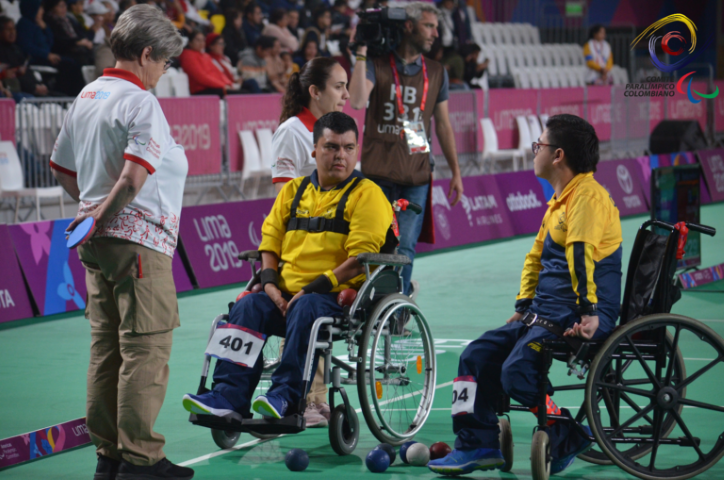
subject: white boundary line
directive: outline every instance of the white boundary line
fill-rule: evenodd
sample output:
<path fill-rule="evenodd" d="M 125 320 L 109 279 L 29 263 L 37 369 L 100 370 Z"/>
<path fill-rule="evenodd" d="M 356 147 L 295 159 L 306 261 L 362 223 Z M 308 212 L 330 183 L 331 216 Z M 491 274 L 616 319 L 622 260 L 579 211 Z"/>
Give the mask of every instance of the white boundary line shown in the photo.
<path fill-rule="evenodd" d="M 178 464 L 180 466 L 187 466 L 191 465 L 238 450 L 249 447 L 271 440 L 279 438 L 286 435 L 280 435 L 268 440 L 256 439 L 240 445 L 235 446 L 229 449 L 225 449 L 198 457 Z M 421 393 L 421 391 L 406 394 L 399 398 L 387 400 L 386 403 L 399 399 L 403 399 Z M 436 386 L 435 390 L 449 386 L 454 383 L 451 381 Z M 361 413 L 361 408 L 354 410 L 358 413 Z M 450 409 L 438 409 L 440 410 L 448 410 Z M 434 410 L 439 410 L 437 409 L 431 409 Z"/>

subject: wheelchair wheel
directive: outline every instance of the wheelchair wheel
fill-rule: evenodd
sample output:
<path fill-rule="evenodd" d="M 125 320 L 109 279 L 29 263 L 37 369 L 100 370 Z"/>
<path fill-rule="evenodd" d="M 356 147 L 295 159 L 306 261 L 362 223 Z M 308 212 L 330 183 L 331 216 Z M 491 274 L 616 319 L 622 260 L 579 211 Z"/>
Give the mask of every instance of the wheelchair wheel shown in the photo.
<path fill-rule="evenodd" d="M 235 446 L 240 436 L 240 432 L 227 431 L 212 429 L 211 431 L 212 437 L 215 443 L 219 448 L 224 449 L 229 449 Z"/>
<path fill-rule="evenodd" d="M 330 443 L 333 449 L 338 455 L 342 456 L 351 454 L 356 448 L 359 438 L 359 421 L 355 412 L 350 418 L 347 414 L 347 410 L 344 404 L 340 404 L 335 407 L 331 414 L 329 428 L 329 435 Z"/>
<path fill-rule="evenodd" d="M 548 480 L 550 475 L 551 447 L 548 433 L 542 430 L 539 430 L 534 433 L 531 446 L 531 473 L 533 480 Z"/>
<path fill-rule="evenodd" d="M 609 428 L 614 428 L 618 426 L 611 418 L 619 418 L 621 406 L 631 408 L 621 396 L 617 390 L 603 388 L 597 393 L 599 402 L 603 401 L 607 410 L 616 412 L 616 416 L 609 415 Z M 611 362 L 606 377 L 607 382 L 617 384 L 622 378 L 628 368 L 630 368 L 635 360 L 631 359 L 626 360 L 616 359 Z M 613 460 L 597 449 L 593 448 L 578 456 L 579 459 L 598 465 L 613 465 Z M 674 370 L 671 382 L 677 384 L 686 380 L 686 371 L 684 358 L 681 349 L 677 347 L 674 362 Z M 635 445 L 625 451 L 626 456 L 636 461 L 650 452 L 653 445 L 647 444 Z M 663 421 L 661 438 L 667 438 L 676 426 L 676 419 L 671 415 L 666 415 Z M 575 419 L 580 422 L 587 421 L 585 405 L 585 400 Z M 671 352 L 674 338 L 671 332 L 666 332 L 666 344 L 667 352 Z M 646 383 L 646 380 L 625 380 L 626 384 L 631 385 L 635 384 Z M 678 408 L 678 414 L 682 413 L 684 405 L 680 404 Z M 684 387 L 682 396 L 685 396 L 686 387 Z"/>
<path fill-rule="evenodd" d="M 423 426 L 431 409 L 435 391 L 436 363 L 433 341 L 427 322 L 417 306 L 407 296 L 400 294 L 390 294 L 380 300 L 366 323 L 359 347 L 357 384 L 361 408 L 368 426 L 379 441 L 397 446 L 411 439 Z"/>
<path fill-rule="evenodd" d="M 711 387 L 720 384 L 724 369 L 724 342 L 711 328 L 691 318 L 669 314 L 659 314 L 640 318 L 615 331 L 606 342 L 592 363 L 587 381 L 585 405 L 588 421 L 599 447 L 614 463 L 627 472 L 645 480 L 683 480 L 702 473 L 715 464 L 724 454 L 724 437 L 719 426 L 724 423 L 724 408 L 719 400 L 711 400 L 715 395 Z M 616 392 L 629 408 L 621 408 L 615 418 L 611 419 L 602 394 L 607 391 Z M 676 369 L 680 348 L 684 357 L 697 367 L 693 374 L 677 379 Z M 614 382 L 607 376 L 611 363 L 617 360 L 631 360 L 631 364 Z M 630 454 L 631 446 L 649 449 L 645 455 L 634 459 Z M 670 439 L 666 436 L 668 416 L 673 418 L 675 425 Z M 672 342 L 657 342 L 664 332 L 671 334 Z"/>
<path fill-rule="evenodd" d="M 507 419 L 501 418 L 499 421 L 500 432 L 499 437 L 500 447 L 506 464 L 500 470 L 504 472 L 508 472 L 512 469 L 514 457 L 514 446 L 511 425 Z"/>

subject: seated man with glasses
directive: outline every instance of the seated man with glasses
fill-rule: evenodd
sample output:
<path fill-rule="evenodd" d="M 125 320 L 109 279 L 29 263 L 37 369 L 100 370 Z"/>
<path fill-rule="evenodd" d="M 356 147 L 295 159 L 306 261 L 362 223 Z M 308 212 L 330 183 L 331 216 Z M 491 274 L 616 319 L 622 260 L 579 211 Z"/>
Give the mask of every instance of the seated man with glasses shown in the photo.
<path fill-rule="evenodd" d="M 527 313 L 536 314 L 567 336 L 579 337 L 585 340 L 606 338 L 612 331 L 618 317 L 621 287 L 621 228 L 618 210 L 608 192 L 593 177 L 599 158 L 599 143 L 594 128 L 580 117 L 565 114 L 550 117 L 540 138 L 533 145 L 535 175 L 550 182 L 555 191 L 532 249 L 526 256 L 514 313 L 504 326 L 487 332 L 468 346 L 460 357 L 458 375 L 453 384 L 453 430 L 457 437 L 454 450 L 444 458 L 432 461 L 427 465 L 434 473 L 454 475 L 503 467 L 504 461 L 500 450 L 498 421 L 495 405 L 503 392 L 522 405 L 537 411 L 541 341 L 558 337 L 546 328 L 528 322 Z M 575 457 L 589 448 L 592 444 L 577 432 L 572 423 L 552 421 L 548 423 L 552 458 L 550 474 L 558 473 L 572 464 Z M 567 409 L 559 409 L 548 397 L 547 408 L 549 413 L 571 416 Z"/>

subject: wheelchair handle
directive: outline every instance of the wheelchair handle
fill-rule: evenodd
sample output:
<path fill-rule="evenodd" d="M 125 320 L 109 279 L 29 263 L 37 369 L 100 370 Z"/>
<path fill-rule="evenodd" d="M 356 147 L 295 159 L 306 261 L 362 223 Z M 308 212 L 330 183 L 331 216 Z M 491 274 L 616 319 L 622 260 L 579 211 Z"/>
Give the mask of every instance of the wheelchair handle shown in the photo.
<path fill-rule="evenodd" d="M 699 232 L 711 236 L 715 236 L 717 230 L 713 227 L 692 223 L 687 222 L 686 225 L 690 230 Z M 670 223 L 659 220 L 649 220 L 644 223 L 641 228 L 645 229 L 652 225 L 660 227 L 668 230 L 673 232 L 676 228 L 675 225 Z"/>
<path fill-rule="evenodd" d="M 422 207 L 419 205 L 402 198 L 401 198 L 393 202 L 393 208 L 396 212 L 399 211 L 403 211 L 410 210 L 415 213 L 418 214 L 422 213 Z"/>

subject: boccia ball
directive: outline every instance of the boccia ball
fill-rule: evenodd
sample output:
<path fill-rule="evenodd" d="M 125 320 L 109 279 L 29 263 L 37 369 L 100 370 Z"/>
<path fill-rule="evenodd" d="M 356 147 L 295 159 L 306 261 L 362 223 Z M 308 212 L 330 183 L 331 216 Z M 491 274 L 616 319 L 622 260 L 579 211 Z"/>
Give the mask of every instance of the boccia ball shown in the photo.
<path fill-rule="evenodd" d="M 447 454 L 451 453 L 452 450 L 450 446 L 443 442 L 437 442 L 432 444 L 429 450 L 430 452 L 430 460 L 433 460 L 445 457 Z"/>
<path fill-rule="evenodd" d="M 415 443 L 409 447 L 406 453 L 406 456 L 409 464 L 415 466 L 426 466 L 430 459 L 430 452 L 426 445 L 419 443 Z"/>
<path fill-rule="evenodd" d="M 393 446 L 389 444 L 385 443 L 382 443 L 375 447 L 375 450 L 381 450 L 385 451 L 388 455 L 390 459 L 390 465 L 393 464 L 396 459 L 397 455 L 395 450 Z"/>
<path fill-rule="evenodd" d="M 261 283 L 257 283 L 251 288 L 251 292 L 254 293 L 258 293 L 262 291 L 262 288 Z"/>
<path fill-rule="evenodd" d="M 404 464 L 409 464 L 406 454 L 407 451 L 411 445 L 418 443 L 419 442 L 412 441 L 408 441 L 410 442 L 406 442 L 400 447 L 400 451 L 399 453 L 400 457 Z"/>
<path fill-rule="evenodd" d="M 381 449 L 372 449 L 367 455 L 365 461 L 367 467 L 371 472 L 376 473 L 381 473 L 385 471 L 389 466 L 391 462 L 390 458 L 386 451 Z"/>
<path fill-rule="evenodd" d="M 309 463 L 309 456 L 304 450 L 300 449 L 292 449 L 286 454 L 285 459 L 285 463 L 288 469 L 292 471 L 304 471 L 308 467 Z"/>
<path fill-rule="evenodd" d="M 346 289 L 338 293 L 337 300 L 338 305 L 343 307 L 346 306 L 351 306 L 355 300 L 357 295 L 357 291 L 353 289 Z"/>
<path fill-rule="evenodd" d="M 247 291 L 243 291 L 237 296 L 236 300 L 237 302 L 247 295 L 251 294 L 253 292 Z"/>

